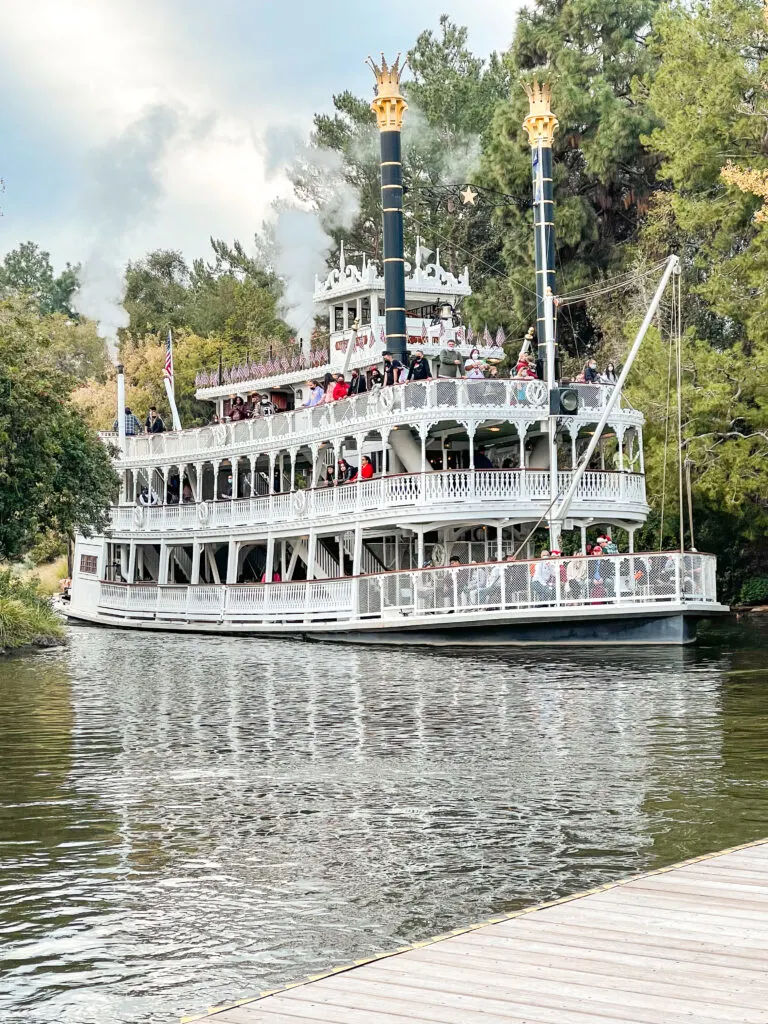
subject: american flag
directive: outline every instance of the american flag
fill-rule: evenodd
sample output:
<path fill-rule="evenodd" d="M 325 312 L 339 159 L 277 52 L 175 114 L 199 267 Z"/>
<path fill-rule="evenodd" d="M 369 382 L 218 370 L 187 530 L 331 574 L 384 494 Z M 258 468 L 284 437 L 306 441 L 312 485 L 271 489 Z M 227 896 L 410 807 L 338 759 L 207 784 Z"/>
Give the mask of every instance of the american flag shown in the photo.
<path fill-rule="evenodd" d="M 467 330 L 467 334 L 466 339 L 467 344 L 471 344 L 474 340 L 474 333 L 472 328 L 470 324 Z"/>
<path fill-rule="evenodd" d="M 486 347 L 490 347 L 492 344 L 492 336 L 486 323 L 484 328 L 483 337 L 483 345 Z"/>
<path fill-rule="evenodd" d="M 425 344 L 428 340 L 428 333 L 427 326 L 425 320 L 422 320 L 421 334 L 422 340 Z"/>
<path fill-rule="evenodd" d="M 173 360 L 172 349 L 172 332 L 169 327 L 166 344 L 166 352 L 164 370 L 164 375 L 169 381 L 173 389 L 174 386 Z"/>
<path fill-rule="evenodd" d="M 380 340 L 383 347 L 386 348 L 386 337 L 384 328 L 382 325 L 380 332 Z"/>
<path fill-rule="evenodd" d="M 506 338 L 505 333 L 502 326 L 499 326 L 496 336 L 495 343 L 497 347 L 503 348 L 506 343 Z"/>

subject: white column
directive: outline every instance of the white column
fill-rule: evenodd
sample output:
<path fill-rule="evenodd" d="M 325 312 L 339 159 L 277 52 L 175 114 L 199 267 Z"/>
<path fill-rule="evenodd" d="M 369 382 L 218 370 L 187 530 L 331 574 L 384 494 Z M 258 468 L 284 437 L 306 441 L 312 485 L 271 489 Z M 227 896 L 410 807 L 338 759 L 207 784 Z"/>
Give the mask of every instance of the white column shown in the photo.
<path fill-rule="evenodd" d="M 575 428 L 575 433 L 572 428 L 570 435 L 571 437 L 571 460 L 572 464 L 571 468 L 575 471 L 577 466 L 577 446 L 576 448 L 577 440 L 578 428 Z"/>
<path fill-rule="evenodd" d="M 469 448 L 469 469 L 474 471 L 474 438 L 476 431 L 476 424 L 469 424 L 465 424 L 467 429 Z"/>
<path fill-rule="evenodd" d="M 196 501 L 200 503 L 203 499 L 203 491 L 202 491 L 204 467 L 204 463 L 195 463 L 195 485 L 193 489 L 193 493 Z"/>
<path fill-rule="evenodd" d="M 353 576 L 359 576 L 361 572 L 362 555 L 363 545 L 363 534 L 362 525 L 358 522 L 355 527 L 354 537 L 353 558 Z"/>
<path fill-rule="evenodd" d="M 129 547 L 133 545 L 120 544 L 120 572 L 123 579 L 128 580 L 129 564 Z"/>
<path fill-rule="evenodd" d="M 138 548 L 137 557 L 137 573 L 140 580 L 144 578 L 144 550 L 143 546 Z"/>
<path fill-rule="evenodd" d="M 193 545 L 191 576 L 190 583 L 196 586 L 200 581 L 200 565 L 202 544 L 194 539 Z"/>
<path fill-rule="evenodd" d="M 170 467 L 166 466 L 162 468 L 163 484 L 163 492 L 161 498 L 161 504 L 167 504 L 168 482 L 170 471 Z M 152 490 L 152 476 L 149 477 L 149 489 Z"/>
<path fill-rule="evenodd" d="M 290 474 L 289 489 L 292 493 L 295 489 L 295 479 L 297 455 L 298 454 L 296 449 L 292 449 L 289 451 L 290 467 Z"/>
<path fill-rule="evenodd" d="M 235 499 L 239 496 L 239 458 L 234 456 L 231 460 L 232 484 L 232 498 Z"/>
<path fill-rule="evenodd" d="M 645 471 L 644 462 L 644 455 L 643 440 L 642 427 L 637 427 L 637 439 L 639 458 L 639 472 L 643 475 Z"/>
<path fill-rule="evenodd" d="M 275 493 L 274 488 L 275 463 L 276 459 L 275 452 L 271 452 L 269 455 L 269 494 L 271 495 Z"/>
<path fill-rule="evenodd" d="M 165 586 L 168 582 L 169 571 L 169 549 L 166 542 L 162 540 L 160 547 L 160 551 L 158 577 L 158 583 Z"/>
<path fill-rule="evenodd" d="M 136 565 L 137 547 L 136 542 L 132 540 L 130 544 L 129 554 L 128 569 L 127 582 L 131 583 L 135 582 L 136 574 Z"/>
<path fill-rule="evenodd" d="M 425 559 L 424 538 L 424 529 L 419 526 L 417 533 L 417 568 L 421 569 L 424 564 Z"/>
<path fill-rule="evenodd" d="M 228 585 L 235 584 L 237 580 L 239 549 L 239 542 L 231 538 L 228 543 L 228 548 L 227 571 L 226 582 Z"/>
<path fill-rule="evenodd" d="M 218 500 L 219 496 L 219 490 L 218 481 L 220 465 L 221 464 L 220 460 L 212 460 L 213 476 L 213 500 Z"/>
<path fill-rule="evenodd" d="M 426 471 L 427 463 L 426 445 L 427 435 L 427 429 L 424 425 L 420 425 L 419 430 L 419 434 L 421 446 L 421 472 L 423 475 Z"/>
<path fill-rule="evenodd" d="M 317 541 L 317 535 L 315 530 L 310 530 L 308 540 L 307 573 L 307 580 L 313 580 L 315 577 L 315 568 Z"/>
<path fill-rule="evenodd" d="M 275 541 L 274 536 L 270 533 L 267 539 L 266 559 L 265 570 L 265 581 L 271 583 L 274 569 L 274 557 Z"/>
<path fill-rule="evenodd" d="M 581 540 L 581 553 L 586 556 L 586 526 L 582 524 L 580 528 Z"/>
<path fill-rule="evenodd" d="M 634 553 L 634 542 L 635 528 L 631 528 L 627 530 L 628 534 L 628 550 L 630 554 Z"/>
<path fill-rule="evenodd" d="M 497 524 L 497 561 L 503 561 L 503 527 L 501 524 Z"/>

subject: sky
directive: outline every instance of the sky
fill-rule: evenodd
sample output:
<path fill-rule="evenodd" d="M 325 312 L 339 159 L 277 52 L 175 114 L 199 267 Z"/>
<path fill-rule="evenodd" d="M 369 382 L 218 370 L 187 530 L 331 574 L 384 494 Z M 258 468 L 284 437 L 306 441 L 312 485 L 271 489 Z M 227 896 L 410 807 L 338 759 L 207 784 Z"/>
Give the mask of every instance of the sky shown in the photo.
<path fill-rule="evenodd" d="M 364 58 L 408 50 L 423 29 L 438 31 L 441 12 L 469 29 L 469 46 L 482 57 L 509 46 L 520 0 L 390 0 L 385 9 L 350 0 L 130 0 L 25 0 L 4 15 L 0 45 L 0 257 L 27 239 L 49 252 L 57 272 L 68 262 L 82 264 L 79 310 L 100 323 L 104 337 L 112 338 L 127 319 L 121 304 L 125 263 L 158 248 L 179 250 L 189 259 L 211 257 L 209 238 L 238 239 L 249 249 L 265 220 L 274 218 L 273 202 L 292 193 L 276 154 L 287 140 L 308 137 L 314 112 L 332 110 L 332 94 L 348 89 L 361 96 L 373 95 L 373 78 Z M 298 294 L 285 305 L 290 323 L 311 319 L 314 272 L 322 270 L 326 236 L 298 224 L 278 270 Z"/>

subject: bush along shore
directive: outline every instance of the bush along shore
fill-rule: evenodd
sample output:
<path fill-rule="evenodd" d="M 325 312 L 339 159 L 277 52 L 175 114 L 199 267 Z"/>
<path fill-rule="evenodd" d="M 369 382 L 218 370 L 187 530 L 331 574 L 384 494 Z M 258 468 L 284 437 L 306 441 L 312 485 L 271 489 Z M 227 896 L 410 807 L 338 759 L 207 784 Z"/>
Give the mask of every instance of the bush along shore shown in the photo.
<path fill-rule="evenodd" d="M 26 647 L 49 647 L 63 643 L 65 631 L 63 623 L 52 607 L 50 599 L 43 594 L 36 579 L 21 579 L 7 569 L 0 571 L 0 654 Z"/>

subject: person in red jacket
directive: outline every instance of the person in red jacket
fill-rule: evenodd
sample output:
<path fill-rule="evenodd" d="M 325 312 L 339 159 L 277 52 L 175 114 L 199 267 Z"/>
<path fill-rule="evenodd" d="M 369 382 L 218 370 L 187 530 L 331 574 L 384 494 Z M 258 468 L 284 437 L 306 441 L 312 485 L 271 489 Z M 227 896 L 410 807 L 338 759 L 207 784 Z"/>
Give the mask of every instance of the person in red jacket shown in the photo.
<path fill-rule="evenodd" d="M 333 400 L 338 400 L 347 397 L 349 386 L 346 382 L 342 373 L 336 374 L 336 382 L 333 388 L 332 397 L 333 395 Z"/>
<path fill-rule="evenodd" d="M 362 459 L 361 477 L 364 479 L 370 479 L 374 474 L 374 469 L 371 461 L 369 457 L 363 454 Z"/>

